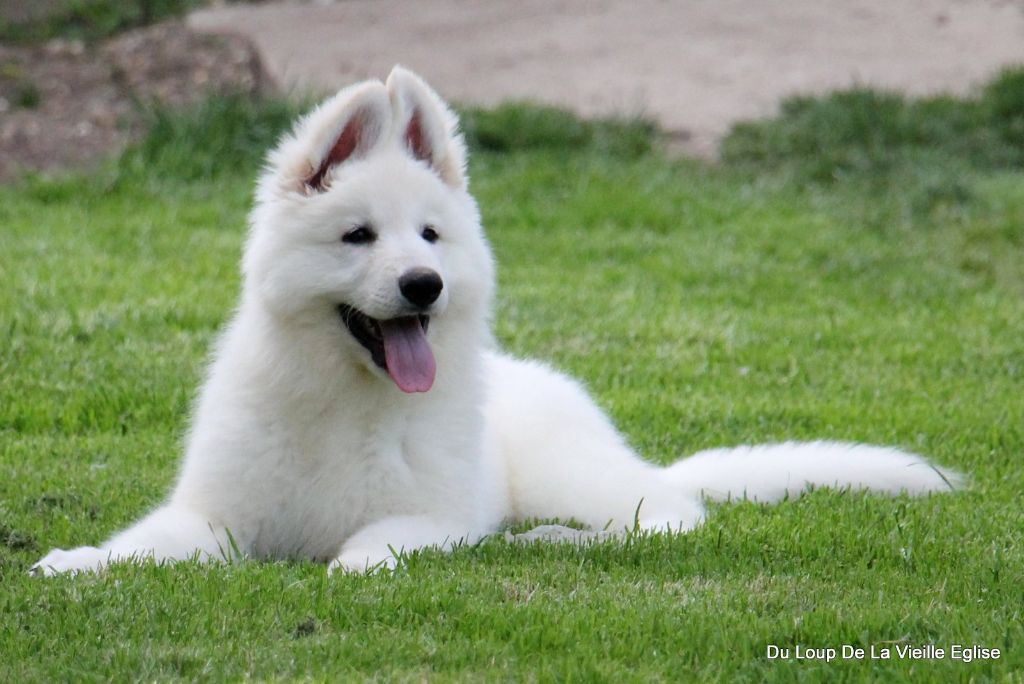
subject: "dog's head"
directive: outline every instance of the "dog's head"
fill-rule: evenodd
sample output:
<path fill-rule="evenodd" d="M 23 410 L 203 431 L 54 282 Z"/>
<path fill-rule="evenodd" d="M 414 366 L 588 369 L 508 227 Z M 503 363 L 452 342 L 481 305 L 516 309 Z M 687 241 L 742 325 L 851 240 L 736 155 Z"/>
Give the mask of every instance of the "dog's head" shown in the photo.
<path fill-rule="evenodd" d="M 466 187 L 465 148 L 454 114 L 424 82 L 409 71 L 396 66 L 385 83 L 370 80 L 344 89 L 301 120 L 270 155 L 267 170 L 260 180 L 244 262 L 246 293 L 283 325 L 302 326 L 332 338 L 333 348 L 391 380 L 405 392 L 426 392 L 434 382 L 437 350 L 457 354 L 460 336 L 475 340 L 487 326 L 487 313 L 493 285 L 493 262 L 480 226 L 478 210 Z"/>

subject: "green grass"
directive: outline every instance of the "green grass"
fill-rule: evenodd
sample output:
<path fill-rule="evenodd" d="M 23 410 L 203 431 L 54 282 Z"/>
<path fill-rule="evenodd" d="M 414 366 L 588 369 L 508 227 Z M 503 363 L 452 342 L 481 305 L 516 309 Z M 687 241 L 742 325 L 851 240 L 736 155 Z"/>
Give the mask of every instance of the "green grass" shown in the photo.
<path fill-rule="evenodd" d="M 925 168 L 930 172 L 956 175 L 966 168 L 999 169 L 1024 167 L 1024 67 L 1006 68 L 972 98 L 937 96 L 917 99 L 863 88 L 837 92 L 823 98 L 795 97 L 783 102 L 779 118 L 736 125 L 723 143 L 722 155 L 727 162 L 774 173 L 785 172 L 800 181 L 826 183 L 856 179 L 887 182 Z"/>
<path fill-rule="evenodd" d="M 1024 667 L 1024 517 L 1020 505 L 1024 435 L 1024 174 L 1016 163 L 957 165 L 961 195 L 928 201 L 930 184 L 951 175 L 946 154 L 908 156 L 887 193 L 863 179 L 817 182 L 738 160 L 714 168 L 650 153 L 649 128 L 621 123 L 623 145 L 607 134 L 612 124 L 574 122 L 558 113 L 520 107 L 471 114 L 472 183 L 501 267 L 497 335 L 515 353 L 543 357 L 582 378 L 641 452 L 662 463 L 704 447 L 790 438 L 833 438 L 902 445 L 973 475 L 965 493 L 914 500 L 822 491 L 769 508 L 747 503 L 715 507 L 705 527 L 681 537 L 636 537 L 579 548 L 560 545 L 514 546 L 497 539 L 450 554 L 416 553 L 392 575 L 327 577 L 324 567 L 306 563 L 116 567 L 101 576 L 31 580 L 26 569 L 50 547 L 97 543 L 159 501 L 173 480 L 189 409 L 211 343 L 238 295 L 237 261 L 259 152 L 291 112 L 284 107 L 209 104 L 195 119 L 167 117 L 151 138 L 100 173 L 0 188 L 0 597 L 0 681 L 376 679 L 642 681 L 687 679 L 737 681 L 1014 679 Z M 974 644 L 1003 650 L 998 661 L 773 662 L 765 659 L 766 646 L 863 646 L 895 641 L 912 644 Z"/>
<path fill-rule="evenodd" d="M 54 10 L 39 12 L 24 20 L 14 21 L 0 16 L 0 42 L 23 43 L 36 43 L 56 38 L 74 39 L 92 42 L 104 39 L 126 30 L 155 23 L 168 18 L 182 16 L 188 11 L 202 4 L 202 0 L 63 0 Z"/>

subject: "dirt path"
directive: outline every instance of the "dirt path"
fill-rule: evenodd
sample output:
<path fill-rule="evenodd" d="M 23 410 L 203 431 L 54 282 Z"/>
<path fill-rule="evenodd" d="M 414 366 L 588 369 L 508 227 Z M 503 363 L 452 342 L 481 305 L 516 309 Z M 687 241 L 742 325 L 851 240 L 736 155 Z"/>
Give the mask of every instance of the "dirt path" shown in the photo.
<path fill-rule="evenodd" d="M 898 89 L 917 94 L 939 91 L 965 92 L 1005 64 L 1024 64 L 1024 0 L 785 0 L 754 2 L 747 0 L 625 0 L 518 0 L 514 2 L 459 0 L 345 0 L 334 3 L 277 2 L 260 5 L 241 4 L 198 11 L 188 20 L 195 29 L 241 33 L 255 42 L 273 79 L 287 88 L 328 90 L 368 76 L 382 77 L 398 61 L 421 73 L 449 99 L 491 105 L 506 98 L 524 98 L 564 105 L 586 115 L 647 113 L 676 134 L 688 152 L 708 156 L 733 121 L 770 114 L 783 96 L 799 92 L 821 92 L 857 83 Z"/>

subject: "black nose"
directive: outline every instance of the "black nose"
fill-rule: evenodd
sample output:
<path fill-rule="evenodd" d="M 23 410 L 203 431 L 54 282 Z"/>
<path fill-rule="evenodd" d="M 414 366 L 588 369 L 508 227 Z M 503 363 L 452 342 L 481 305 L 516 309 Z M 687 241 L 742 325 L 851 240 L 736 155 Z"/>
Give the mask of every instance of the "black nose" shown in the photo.
<path fill-rule="evenodd" d="M 443 288 L 443 282 L 439 274 L 429 268 L 416 268 L 408 271 L 399 278 L 399 287 L 402 294 L 407 300 L 418 307 L 424 308 L 435 302 Z"/>

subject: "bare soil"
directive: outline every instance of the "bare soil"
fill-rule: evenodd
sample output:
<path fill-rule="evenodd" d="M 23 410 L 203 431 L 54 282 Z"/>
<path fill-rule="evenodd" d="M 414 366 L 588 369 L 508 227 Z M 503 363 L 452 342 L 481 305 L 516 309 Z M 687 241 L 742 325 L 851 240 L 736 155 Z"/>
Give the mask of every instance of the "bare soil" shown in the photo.
<path fill-rule="evenodd" d="M 359 79 L 385 76 L 394 63 L 403 63 L 424 77 L 448 99 L 490 106 L 506 99 L 528 99 L 564 106 L 584 115 L 648 115 L 676 136 L 686 152 L 712 157 L 722 136 L 736 120 L 770 116 L 785 95 L 821 93 L 857 83 L 922 95 L 942 91 L 964 93 L 992 76 L 1003 65 L 1024 63 L 1024 0 L 782 0 L 768 3 L 748 0 L 515 0 L 432 0 L 423 3 L 404 0 L 320 0 L 312 4 L 293 1 L 214 7 L 193 13 L 188 22 L 196 28 L 245 36 L 255 43 L 276 83 L 301 90 L 333 90 Z"/>
<path fill-rule="evenodd" d="M 491 105 L 511 98 L 562 105 L 583 115 L 645 115 L 658 121 L 684 153 L 713 158 L 720 138 L 735 121 L 771 115 L 786 95 L 817 93 L 858 84 L 922 94 L 939 92 L 966 93 L 1006 65 L 1024 64 L 1024 0 L 791 0 L 775 3 L 723 0 L 711 2 L 522 0 L 516 2 L 449 0 L 413 3 L 402 0 L 320 0 L 218 5 L 192 13 L 189 18 L 129 32 L 96 47 L 62 40 L 35 47 L 0 46 L 0 182 L 25 172 L 89 166 L 117 151 L 143 131 L 146 108 L 155 102 L 186 106 L 213 91 L 259 92 L 273 84 L 306 94 L 333 90 L 359 79 L 385 76 L 394 63 L 403 63 L 420 73 L 448 98 L 461 103 Z"/>

